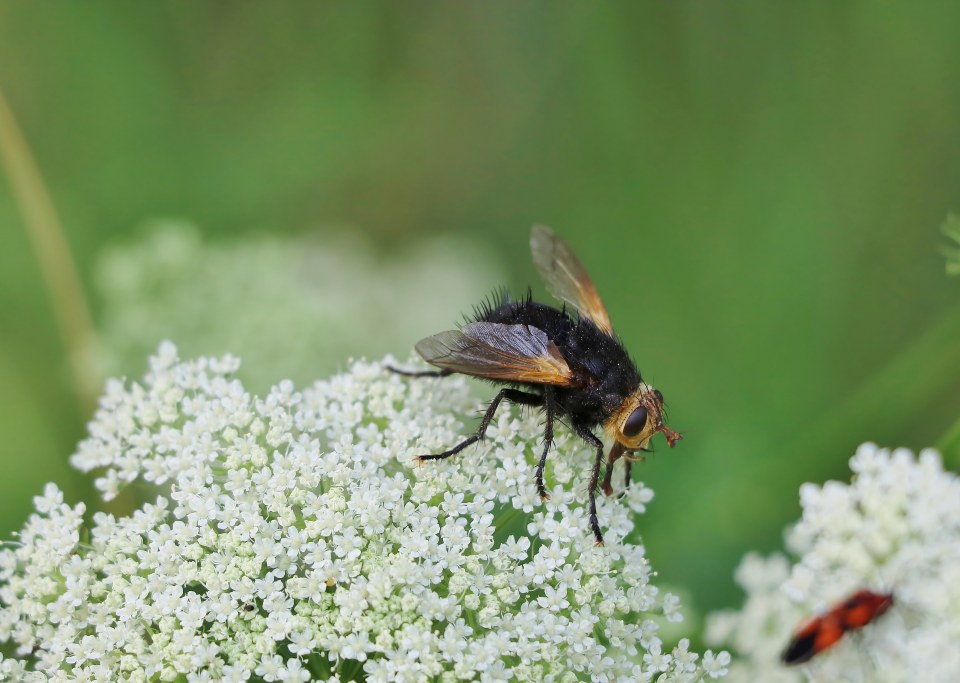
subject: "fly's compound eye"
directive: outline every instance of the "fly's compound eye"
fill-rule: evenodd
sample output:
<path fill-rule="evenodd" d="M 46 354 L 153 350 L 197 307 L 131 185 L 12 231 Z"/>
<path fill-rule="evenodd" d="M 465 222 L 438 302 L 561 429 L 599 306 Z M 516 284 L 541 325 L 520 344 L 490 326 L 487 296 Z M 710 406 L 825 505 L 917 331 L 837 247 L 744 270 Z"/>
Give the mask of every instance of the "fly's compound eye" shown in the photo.
<path fill-rule="evenodd" d="M 645 407 L 637 407 L 630 415 L 625 422 L 622 429 L 623 434 L 628 437 L 634 437 L 641 433 L 646 424 L 648 415 Z"/>
<path fill-rule="evenodd" d="M 654 395 L 660 403 L 663 403 L 663 397 L 662 393 L 658 390 L 654 389 L 653 393 Z"/>

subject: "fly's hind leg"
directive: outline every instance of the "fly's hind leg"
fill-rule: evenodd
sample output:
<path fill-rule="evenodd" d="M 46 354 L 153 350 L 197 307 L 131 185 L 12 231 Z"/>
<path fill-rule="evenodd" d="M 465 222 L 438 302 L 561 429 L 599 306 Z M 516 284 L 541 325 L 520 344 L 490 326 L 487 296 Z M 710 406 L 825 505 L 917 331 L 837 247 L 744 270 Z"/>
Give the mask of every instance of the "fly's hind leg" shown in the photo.
<path fill-rule="evenodd" d="M 430 460 L 441 460 L 455 455 L 483 438 L 502 400 L 507 400 L 515 403 L 538 406 L 542 404 L 542 398 L 538 395 L 513 389 L 504 388 L 499 391 L 487 409 L 476 432 L 471 436 L 450 449 L 440 453 L 417 456 L 416 460 L 421 463 Z"/>
<path fill-rule="evenodd" d="M 388 365 L 387 364 L 386 369 L 396 374 L 404 376 L 417 378 L 424 377 L 444 377 L 454 373 L 450 370 L 436 370 L 414 371 L 404 370 Z"/>

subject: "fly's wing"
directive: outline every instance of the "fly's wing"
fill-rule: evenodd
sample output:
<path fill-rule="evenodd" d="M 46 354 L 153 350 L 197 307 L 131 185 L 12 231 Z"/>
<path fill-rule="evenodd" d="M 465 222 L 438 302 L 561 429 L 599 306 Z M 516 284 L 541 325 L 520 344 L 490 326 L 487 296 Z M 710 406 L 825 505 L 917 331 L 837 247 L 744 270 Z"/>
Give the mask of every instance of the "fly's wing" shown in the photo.
<path fill-rule="evenodd" d="M 416 349 L 426 362 L 439 368 L 483 378 L 563 386 L 571 383 L 573 374 L 556 345 L 543 331 L 535 327 L 521 324 L 512 325 L 482 322 L 467 324 L 460 330 L 450 330 L 426 338 L 417 343 Z"/>
<path fill-rule="evenodd" d="M 534 263 L 551 294 L 572 306 L 583 316 L 589 319 L 601 330 L 608 335 L 613 336 L 613 329 L 607 312 L 590 278 L 585 269 L 568 245 L 545 226 L 538 225 L 533 227 L 531 234 L 531 249 Z"/>

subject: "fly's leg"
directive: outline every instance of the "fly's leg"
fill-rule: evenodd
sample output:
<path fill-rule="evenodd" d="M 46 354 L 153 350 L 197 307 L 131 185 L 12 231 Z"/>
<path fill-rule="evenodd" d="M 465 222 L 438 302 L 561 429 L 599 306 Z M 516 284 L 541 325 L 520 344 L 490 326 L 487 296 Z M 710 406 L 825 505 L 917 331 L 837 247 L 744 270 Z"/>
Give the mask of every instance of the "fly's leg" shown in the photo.
<path fill-rule="evenodd" d="M 396 374 L 404 376 L 417 378 L 424 377 L 444 377 L 454 373 L 450 370 L 436 370 L 414 371 L 404 370 L 388 365 L 387 364 L 386 369 Z"/>
<path fill-rule="evenodd" d="M 474 443 L 482 439 L 502 400 L 506 400 L 520 404 L 537 406 L 542 405 L 542 396 L 513 389 L 504 388 L 499 391 L 488 407 L 475 434 L 461 442 L 449 450 L 436 454 L 420 455 L 415 458 L 420 463 L 430 460 L 436 460 L 445 459 L 458 453 Z"/>
<path fill-rule="evenodd" d="M 596 449 L 596 454 L 588 490 L 589 500 L 589 520 L 591 528 L 594 534 L 597 546 L 602 546 L 604 543 L 597 516 L 596 501 L 596 492 L 599 483 L 600 471 L 604 457 L 604 449 L 602 441 L 587 428 L 574 422 L 575 433 Z"/>
<path fill-rule="evenodd" d="M 640 455 L 625 455 L 624 458 L 625 463 L 624 480 L 624 494 L 630 486 L 631 482 L 631 475 L 632 463 L 636 461 L 644 461 L 646 456 Z M 644 447 L 639 449 L 645 453 L 652 453 L 653 449 L 648 447 Z"/>
<path fill-rule="evenodd" d="M 613 494 L 612 480 L 613 470 L 615 462 L 621 458 L 624 452 L 624 447 L 619 442 L 615 442 L 610 451 L 607 458 L 607 462 L 605 474 L 601 488 L 607 497 Z M 627 470 L 626 478 L 629 483 L 629 469 L 630 463 L 628 459 L 626 462 Z"/>
<path fill-rule="evenodd" d="M 548 500 L 550 496 L 545 487 L 543 479 L 543 474 L 548 453 L 553 443 L 554 437 L 553 430 L 553 426 L 555 411 L 554 399 L 552 391 L 549 387 L 545 387 L 543 397 L 543 405 L 545 409 L 546 417 L 546 423 L 544 433 L 544 442 L 542 454 L 539 461 L 536 469 L 535 480 L 538 492 L 542 501 Z"/>
<path fill-rule="evenodd" d="M 624 489 L 621 493 L 621 498 L 631 486 L 631 477 L 632 463 L 636 461 L 644 461 L 644 456 L 631 455 L 618 443 L 612 447 L 608 457 L 608 462 L 602 487 L 605 495 L 610 496 L 613 492 L 611 481 L 613 464 L 622 457 L 624 461 Z M 652 452 L 652 450 L 647 448 L 640 448 L 645 452 Z"/>

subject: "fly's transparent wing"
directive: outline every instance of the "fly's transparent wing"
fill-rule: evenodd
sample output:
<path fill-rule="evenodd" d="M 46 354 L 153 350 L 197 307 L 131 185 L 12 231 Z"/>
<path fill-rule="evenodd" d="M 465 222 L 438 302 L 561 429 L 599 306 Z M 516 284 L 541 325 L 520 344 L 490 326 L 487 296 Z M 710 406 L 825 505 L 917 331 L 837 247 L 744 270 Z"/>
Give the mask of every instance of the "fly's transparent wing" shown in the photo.
<path fill-rule="evenodd" d="M 564 386 L 571 383 L 573 373 L 554 342 L 541 329 L 527 325 L 511 325 L 482 322 L 467 324 L 460 330 L 450 330 L 426 338 L 417 343 L 416 349 L 426 362 L 439 368 L 483 378 Z"/>
<path fill-rule="evenodd" d="M 531 249 L 534 263 L 551 294 L 575 308 L 583 316 L 589 319 L 601 330 L 608 335 L 613 336 L 613 329 L 607 312 L 588 273 L 568 245 L 545 226 L 539 225 L 533 227 L 531 234 Z"/>

